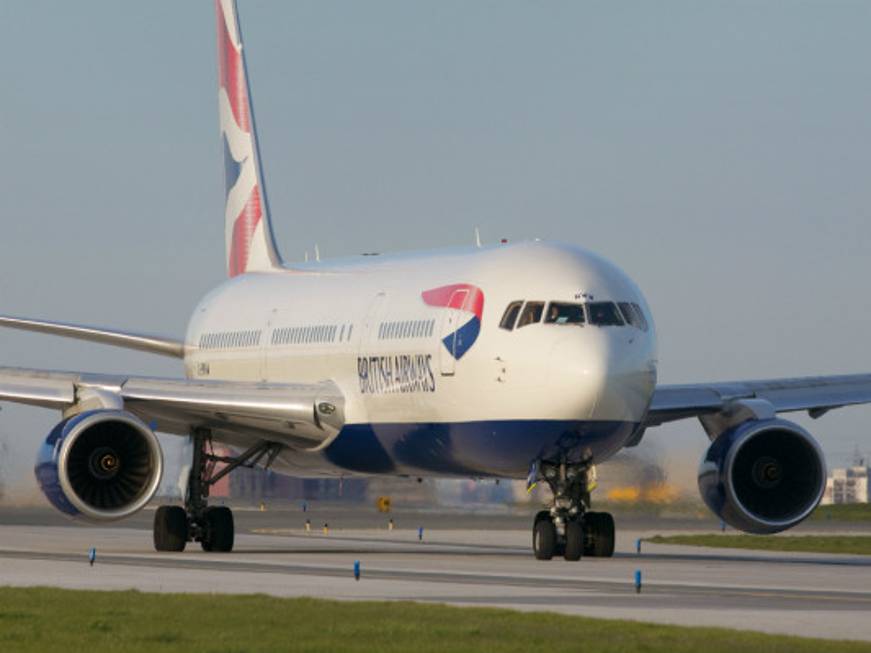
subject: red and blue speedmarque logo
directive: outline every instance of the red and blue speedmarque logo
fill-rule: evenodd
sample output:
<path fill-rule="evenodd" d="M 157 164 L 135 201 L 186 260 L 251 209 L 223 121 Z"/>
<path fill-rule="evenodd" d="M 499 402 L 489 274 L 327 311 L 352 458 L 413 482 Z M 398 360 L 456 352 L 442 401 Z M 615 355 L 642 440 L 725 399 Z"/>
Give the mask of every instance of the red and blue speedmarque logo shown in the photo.
<path fill-rule="evenodd" d="M 454 358 L 458 360 L 470 349 L 478 337 L 480 331 L 484 302 L 484 295 L 481 289 L 473 285 L 467 284 L 452 284 L 425 291 L 421 295 L 424 302 L 430 306 L 455 309 L 471 314 L 471 318 L 454 331 L 441 339 L 444 345 Z"/>

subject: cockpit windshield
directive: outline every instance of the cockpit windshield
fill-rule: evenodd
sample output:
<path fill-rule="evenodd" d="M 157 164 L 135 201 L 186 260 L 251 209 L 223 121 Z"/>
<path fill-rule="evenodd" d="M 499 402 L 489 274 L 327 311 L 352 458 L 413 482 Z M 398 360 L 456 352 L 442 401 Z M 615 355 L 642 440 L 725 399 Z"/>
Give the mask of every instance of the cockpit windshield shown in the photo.
<path fill-rule="evenodd" d="M 517 328 L 519 328 L 540 322 L 544 308 L 544 302 L 529 301 L 524 307 L 517 325 Z"/>
<path fill-rule="evenodd" d="M 545 323 L 566 324 L 571 324 L 582 325 L 586 322 L 583 304 L 555 302 L 551 302 L 548 306 L 545 318 Z"/>
<path fill-rule="evenodd" d="M 592 302 L 587 305 L 590 316 L 590 323 L 597 326 L 623 326 L 625 323 L 618 310 L 617 306 L 611 302 Z"/>
<path fill-rule="evenodd" d="M 650 328 L 647 319 L 639 304 L 632 302 L 614 302 L 606 301 L 581 303 L 554 301 L 548 302 L 545 310 L 545 302 L 516 300 L 507 305 L 499 324 L 501 328 L 509 331 L 526 326 L 540 323 L 549 324 L 583 326 L 587 324 L 598 327 L 621 326 L 631 326 L 645 332 Z"/>

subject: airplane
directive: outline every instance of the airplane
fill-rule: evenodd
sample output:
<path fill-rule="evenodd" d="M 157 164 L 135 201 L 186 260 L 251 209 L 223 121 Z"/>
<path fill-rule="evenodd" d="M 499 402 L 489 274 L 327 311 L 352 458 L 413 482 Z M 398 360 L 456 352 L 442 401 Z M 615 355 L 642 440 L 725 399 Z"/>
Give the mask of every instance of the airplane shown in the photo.
<path fill-rule="evenodd" d="M 532 549 L 536 559 L 608 557 L 614 553 L 615 525 L 611 514 L 592 510 L 597 467 L 625 448 L 637 446 L 648 429 L 677 420 L 698 418 L 711 443 L 698 472 L 702 499 L 725 523 L 749 533 L 775 533 L 797 525 L 817 507 L 826 486 L 826 465 L 819 444 L 806 429 L 778 415 L 801 410 L 816 418 L 835 408 L 871 402 L 871 374 L 675 385 L 657 385 L 658 353 L 652 312 L 637 285 L 614 264 L 575 245 L 538 241 L 284 264 L 273 236 L 235 0 L 216 1 L 220 125 L 224 148 L 226 279 L 195 306 L 183 340 L 59 322 L 3 316 L 0 325 L 89 341 L 177 358 L 184 364 L 184 378 L 164 378 L 0 367 L 0 400 L 61 410 L 62 420 L 50 431 L 38 453 L 34 474 L 48 501 L 65 515 L 98 523 L 130 517 L 152 500 L 162 477 L 163 457 L 156 431 L 191 438 L 193 454 L 183 505 L 161 505 L 154 514 L 153 541 L 156 551 L 183 551 L 189 542 L 199 542 L 204 551 L 229 552 L 234 546 L 234 519 L 229 507 L 208 505 L 209 487 L 239 466 L 259 465 L 297 476 L 374 476 L 526 479 L 528 486 L 546 482 L 553 499 L 532 520 Z"/>

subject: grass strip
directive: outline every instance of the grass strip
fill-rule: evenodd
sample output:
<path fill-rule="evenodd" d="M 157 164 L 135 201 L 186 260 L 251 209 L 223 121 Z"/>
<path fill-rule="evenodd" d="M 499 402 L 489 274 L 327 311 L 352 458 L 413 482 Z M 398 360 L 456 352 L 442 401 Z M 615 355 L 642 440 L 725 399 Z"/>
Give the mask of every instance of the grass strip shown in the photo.
<path fill-rule="evenodd" d="M 835 504 L 819 506 L 811 515 L 810 519 L 813 520 L 853 522 L 867 522 L 871 523 L 871 503 L 858 503 L 854 504 Z"/>
<path fill-rule="evenodd" d="M 61 651 L 65 653 L 111 651 L 259 652 L 272 651 L 415 651 L 460 651 L 527 652 L 536 650 L 602 652 L 734 653 L 738 651 L 812 653 L 871 651 L 871 644 L 770 635 L 717 628 L 682 627 L 484 608 L 463 608 L 408 602 L 345 602 L 310 599 L 284 599 L 258 595 L 152 594 L 133 591 L 116 592 L 0 587 L 0 652 Z"/>
<path fill-rule="evenodd" d="M 842 536 L 826 535 L 778 536 L 766 536 L 743 534 L 702 534 L 700 535 L 690 535 L 656 536 L 647 540 L 652 543 L 761 550 L 772 551 L 871 555 L 871 536 L 858 535 Z"/>

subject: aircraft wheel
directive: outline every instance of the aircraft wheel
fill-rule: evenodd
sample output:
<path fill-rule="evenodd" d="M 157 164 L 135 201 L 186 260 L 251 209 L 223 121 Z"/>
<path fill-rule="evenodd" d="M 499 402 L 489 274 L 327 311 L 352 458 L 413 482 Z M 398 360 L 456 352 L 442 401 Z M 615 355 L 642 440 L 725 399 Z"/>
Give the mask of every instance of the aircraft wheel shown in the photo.
<path fill-rule="evenodd" d="M 232 552 L 234 541 L 234 521 L 230 508 L 223 506 L 206 508 L 204 515 L 204 536 L 201 541 L 201 545 L 204 551 L 219 552 Z"/>
<path fill-rule="evenodd" d="M 613 557 L 615 545 L 615 525 L 613 517 L 610 513 L 598 512 L 588 512 L 584 517 L 585 526 L 584 549 L 584 555 L 596 557 Z"/>
<path fill-rule="evenodd" d="M 565 545 L 563 554 L 565 559 L 569 561 L 575 561 L 580 560 L 584 551 L 584 530 L 582 522 L 578 520 L 567 522 L 565 533 Z"/>
<path fill-rule="evenodd" d="M 154 547 L 158 551 L 166 551 L 179 552 L 184 550 L 188 539 L 188 522 L 185 510 L 179 506 L 160 506 L 155 513 L 153 528 Z"/>
<path fill-rule="evenodd" d="M 556 529 L 549 515 L 544 519 L 536 519 L 533 529 L 533 548 L 536 559 L 543 560 L 551 560 L 556 550 Z"/>

